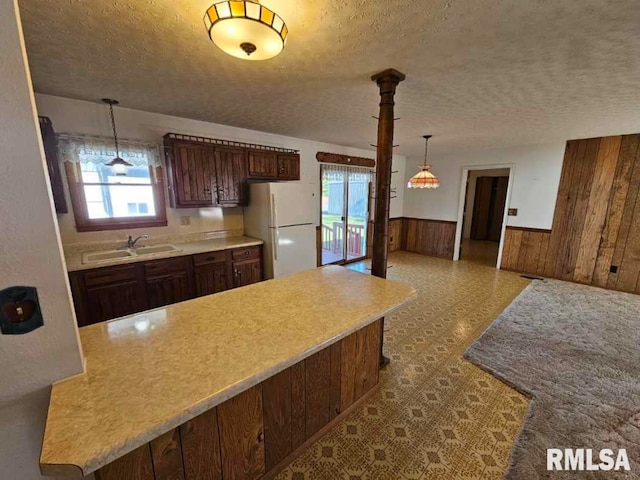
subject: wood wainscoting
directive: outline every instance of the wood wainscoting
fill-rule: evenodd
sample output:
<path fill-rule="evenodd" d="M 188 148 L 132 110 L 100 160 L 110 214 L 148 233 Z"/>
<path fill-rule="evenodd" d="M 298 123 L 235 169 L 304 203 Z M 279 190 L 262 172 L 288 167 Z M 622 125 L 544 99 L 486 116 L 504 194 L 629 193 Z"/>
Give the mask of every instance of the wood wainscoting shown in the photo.
<path fill-rule="evenodd" d="M 389 252 L 401 250 L 449 259 L 453 258 L 455 239 L 456 221 L 448 221 L 399 217 L 389 219 Z M 374 222 L 369 221 L 367 233 L 367 258 L 371 258 L 372 252 Z M 321 234 L 320 227 L 316 227 L 317 265 L 321 266 L 322 259 L 321 246 Z"/>
<path fill-rule="evenodd" d="M 544 275 L 545 266 L 551 230 L 535 229 L 530 228 L 512 227 L 507 226 L 506 230 L 501 263 L 501 269 L 509 270 L 538 275 Z"/>
<path fill-rule="evenodd" d="M 456 221 L 450 221 L 410 218 L 404 217 L 403 221 L 401 237 L 401 249 L 406 251 L 428 255 L 443 258 L 452 259 L 454 251 L 456 226 Z"/>
<path fill-rule="evenodd" d="M 502 262 L 503 268 L 632 293 L 640 293 L 640 134 L 635 134 L 568 141 L 566 149 L 552 228 L 551 232 L 528 229 L 519 229 L 508 227 Z"/>

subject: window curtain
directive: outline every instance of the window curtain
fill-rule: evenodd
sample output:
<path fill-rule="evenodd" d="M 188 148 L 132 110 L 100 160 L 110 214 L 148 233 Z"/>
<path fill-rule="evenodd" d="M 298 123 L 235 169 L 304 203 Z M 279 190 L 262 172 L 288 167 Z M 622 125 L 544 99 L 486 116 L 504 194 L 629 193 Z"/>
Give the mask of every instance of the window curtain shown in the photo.
<path fill-rule="evenodd" d="M 110 137 L 95 137 L 60 134 L 58 138 L 58 146 L 59 158 L 61 162 L 81 163 L 92 163 L 96 165 L 105 164 L 114 159 L 116 155 L 114 140 Z M 155 144 L 123 140 L 119 140 L 119 151 L 120 157 L 134 166 L 150 166 L 157 167 L 161 165 L 161 148 Z"/>
<path fill-rule="evenodd" d="M 353 215 L 359 216 L 363 215 L 367 212 L 370 194 L 373 200 L 375 196 L 374 191 L 375 175 L 373 169 L 366 167 L 359 167 L 337 164 L 321 163 L 321 169 L 322 179 L 323 183 L 348 183 L 349 212 Z M 336 200 L 341 206 L 344 200 L 340 194 Z M 334 197 L 338 191 L 334 191 Z M 362 199 L 367 199 L 363 203 Z"/>

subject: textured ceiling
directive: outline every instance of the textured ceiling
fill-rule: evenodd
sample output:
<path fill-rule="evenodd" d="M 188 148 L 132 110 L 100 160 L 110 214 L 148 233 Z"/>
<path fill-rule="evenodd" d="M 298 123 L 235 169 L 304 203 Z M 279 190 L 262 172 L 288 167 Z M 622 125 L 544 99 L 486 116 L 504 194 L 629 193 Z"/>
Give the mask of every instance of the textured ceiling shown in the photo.
<path fill-rule="evenodd" d="M 117 98 L 126 107 L 364 148 L 375 142 L 378 95 L 369 75 L 391 66 L 407 74 L 407 80 L 398 87 L 396 141 L 398 154 L 422 155 L 424 133 L 434 134 L 429 151 L 443 153 L 468 149 L 561 141 L 571 138 L 640 131 L 640 10 L 638 0 L 404 0 L 388 1 L 352 0 L 263 0 L 286 20 L 290 31 L 287 47 L 279 57 L 263 62 L 248 62 L 225 55 L 209 41 L 201 19 L 211 0 L 19 0 L 34 84 L 37 92 L 95 101 L 103 97 Z"/>

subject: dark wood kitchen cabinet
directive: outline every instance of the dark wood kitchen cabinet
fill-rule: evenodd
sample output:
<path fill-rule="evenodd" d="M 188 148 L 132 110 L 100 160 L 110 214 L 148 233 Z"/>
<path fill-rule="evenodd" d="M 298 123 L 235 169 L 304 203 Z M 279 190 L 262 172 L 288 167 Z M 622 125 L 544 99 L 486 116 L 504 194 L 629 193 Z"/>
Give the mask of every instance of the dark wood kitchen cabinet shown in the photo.
<path fill-rule="evenodd" d="M 247 204 L 247 166 L 245 150 L 241 148 L 216 146 L 215 151 L 216 185 L 216 192 L 214 204 L 217 206 L 242 206 Z"/>
<path fill-rule="evenodd" d="M 233 287 L 239 287 L 248 285 L 262 281 L 262 274 L 261 259 L 251 259 L 249 260 L 239 261 L 233 262 Z"/>
<path fill-rule="evenodd" d="M 56 138 L 51 120 L 47 117 L 40 116 L 39 121 L 46 160 L 50 181 L 54 203 L 56 213 L 68 213 L 68 207 L 64 193 L 63 180 L 58 156 Z"/>
<path fill-rule="evenodd" d="M 148 308 L 155 308 L 187 300 L 194 297 L 191 264 L 190 257 L 176 257 L 178 258 L 162 259 L 144 263 L 146 291 L 148 300 Z"/>
<path fill-rule="evenodd" d="M 170 140 L 166 139 L 165 144 L 167 151 L 167 163 L 169 183 L 170 205 L 175 208 L 184 208 L 205 207 L 213 205 L 213 190 L 216 185 L 216 165 L 214 148 L 210 145 Z"/>
<path fill-rule="evenodd" d="M 193 256 L 195 283 L 195 296 L 198 297 L 217 293 L 232 288 L 232 284 L 230 272 L 230 265 L 231 251 L 220 251 L 216 252 L 206 253 Z"/>
<path fill-rule="evenodd" d="M 70 272 L 69 276 L 76 314 L 79 326 L 84 326 L 199 297 L 263 281 L 262 252 L 262 245 L 253 246 L 149 261 L 109 267 L 100 267 L 88 270 Z"/>
<path fill-rule="evenodd" d="M 96 323 L 145 310 L 149 308 L 144 287 L 141 269 L 135 264 L 131 264 L 70 273 L 70 282 L 79 327 Z"/>
<path fill-rule="evenodd" d="M 255 283 L 262 281 L 262 265 L 261 254 L 262 250 L 260 246 L 253 246 L 249 247 L 236 249 L 232 250 L 232 264 L 233 286 L 239 287 Z"/>
<path fill-rule="evenodd" d="M 250 150 L 247 152 L 248 176 L 250 178 L 265 179 L 277 179 L 277 172 L 278 156 L 277 152 L 257 150 Z"/>
<path fill-rule="evenodd" d="M 300 180 L 300 156 L 297 154 L 279 154 L 277 158 L 278 172 L 278 179 L 287 180 Z"/>

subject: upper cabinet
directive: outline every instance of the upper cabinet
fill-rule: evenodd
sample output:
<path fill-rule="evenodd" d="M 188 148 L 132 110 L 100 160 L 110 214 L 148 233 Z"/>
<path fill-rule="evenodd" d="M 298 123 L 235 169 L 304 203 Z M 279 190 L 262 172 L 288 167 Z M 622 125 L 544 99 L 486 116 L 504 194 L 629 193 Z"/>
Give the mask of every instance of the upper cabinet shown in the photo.
<path fill-rule="evenodd" d="M 245 149 L 234 147 L 215 146 L 215 153 L 216 181 L 216 194 L 214 200 L 214 204 L 218 206 L 241 206 L 247 204 L 246 182 L 247 176 L 246 154 Z"/>
<path fill-rule="evenodd" d="M 206 207 L 213 205 L 213 189 L 216 185 L 216 164 L 213 146 L 204 144 L 176 141 L 165 141 L 165 145 L 168 149 L 167 156 L 167 163 L 169 182 L 170 203 L 173 208 L 180 208 Z"/>
<path fill-rule="evenodd" d="M 300 180 L 300 158 L 298 154 L 279 154 L 277 158 L 278 176 L 279 179 L 288 180 Z"/>
<path fill-rule="evenodd" d="M 271 179 L 277 179 L 277 161 L 278 161 L 276 152 L 256 150 L 248 150 L 248 178 Z"/>
<path fill-rule="evenodd" d="M 300 155 L 286 149 L 266 150 L 256 146 L 224 141 L 193 137 L 177 134 L 166 134 L 165 142 L 171 206 L 175 208 L 191 208 L 215 206 L 228 207 L 244 206 L 248 204 L 247 180 L 257 181 L 300 180 Z"/>
<path fill-rule="evenodd" d="M 51 121 L 48 117 L 39 116 L 39 120 L 43 144 L 50 181 L 56 213 L 68 213 L 68 208 L 64 193 L 63 181 L 58 158 L 55 133 Z"/>

